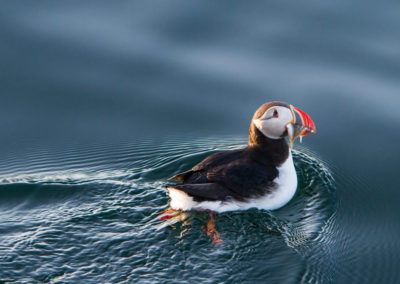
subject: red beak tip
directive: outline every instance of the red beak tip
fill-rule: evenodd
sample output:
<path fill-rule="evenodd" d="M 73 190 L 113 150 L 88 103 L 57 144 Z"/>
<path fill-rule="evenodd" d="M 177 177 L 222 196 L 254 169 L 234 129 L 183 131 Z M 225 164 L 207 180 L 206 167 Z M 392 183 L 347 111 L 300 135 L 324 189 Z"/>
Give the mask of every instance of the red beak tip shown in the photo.
<path fill-rule="evenodd" d="M 313 121 L 309 115 L 303 111 L 297 108 L 294 108 L 300 115 L 303 121 L 303 124 L 307 129 L 308 134 L 314 134 L 316 133 L 316 129 L 315 125 Z"/>

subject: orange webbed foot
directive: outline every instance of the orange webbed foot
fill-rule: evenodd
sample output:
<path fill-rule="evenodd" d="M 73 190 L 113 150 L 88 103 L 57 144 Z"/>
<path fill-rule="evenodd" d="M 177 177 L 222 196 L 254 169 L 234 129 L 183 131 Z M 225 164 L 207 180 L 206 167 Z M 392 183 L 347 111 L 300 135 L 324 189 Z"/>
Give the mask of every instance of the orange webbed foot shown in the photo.
<path fill-rule="evenodd" d="M 160 220 L 161 221 L 171 219 L 175 214 L 177 210 L 173 209 L 174 208 L 169 207 L 158 216 Z"/>
<path fill-rule="evenodd" d="M 224 242 L 220 239 L 220 235 L 216 229 L 214 219 L 215 213 L 211 212 L 210 213 L 210 217 L 207 223 L 206 229 L 206 234 L 211 237 L 212 244 L 221 244 Z"/>

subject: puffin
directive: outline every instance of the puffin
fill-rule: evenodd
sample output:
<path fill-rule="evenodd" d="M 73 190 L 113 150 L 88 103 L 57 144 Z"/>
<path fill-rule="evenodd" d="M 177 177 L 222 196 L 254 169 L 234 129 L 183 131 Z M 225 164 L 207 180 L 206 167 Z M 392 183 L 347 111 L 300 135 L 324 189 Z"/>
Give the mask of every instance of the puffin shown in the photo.
<path fill-rule="evenodd" d="M 210 220 L 207 225 L 207 234 L 213 237 L 213 242 L 218 243 L 219 239 L 215 228 L 213 216 L 217 213 L 254 208 L 268 210 L 279 209 L 288 203 L 294 196 L 297 188 L 297 177 L 291 151 L 295 140 L 316 132 L 315 124 L 307 113 L 287 103 L 278 101 L 272 101 L 261 105 L 255 112 L 250 122 L 248 144 L 245 148 L 214 153 L 187 171 L 172 176 L 169 180 L 180 183 L 167 185 L 170 201 L 170 208 L 163 213 L 168 214 L 175 211 L 184 211 L 197 210 L 210 212 Z"/>

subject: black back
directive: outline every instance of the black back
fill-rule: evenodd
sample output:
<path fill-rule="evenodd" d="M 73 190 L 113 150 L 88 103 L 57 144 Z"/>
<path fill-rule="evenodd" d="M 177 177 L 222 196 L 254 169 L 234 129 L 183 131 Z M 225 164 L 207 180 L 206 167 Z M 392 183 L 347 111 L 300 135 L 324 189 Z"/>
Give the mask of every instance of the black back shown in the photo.
<path fill-rule="evenodd" d="M 243 149 L 222 152 L 213 154 L 208 157 L 188 171 L 176 175 L 170 178 L 170 180 L 181 181 L 181 184 L 173 185 L 167 187 L 182 191 L 193 197 L 195 201 L 214 201 L 218 200 L 223 201 L 230 199 L 242 201 L 251 198 L 255 198 L 272 192 L 275 188 L 273 180 L 279 175 L 278 167 L 287 160 L 289 153 L 289 146 L 284 138 L 278 139 L 271 139 L 265 136 L 251 122 L 249 132 L 249 143 L 247 147 Z M 270 107 L 276 105 L 288 106 L 287 104 L 279 102 L 273 102 L 262 105 L 253 116 L 253 120 L 258 118 Z"/>
<path fill-rule="evenodd" d="M 190 170 L 172 177 L 171 180 L 181 181 L 182 183 L 171 187 L 185 192 L 189 195 L 193 197 L 195 201 L 216 200 L 224 201 L 230 198 L 241 201 L 270 193 L 274 190 L 274 185 L 273 181 L 279 174 L 277 167 L 288 158 L 288 150 L 286 141 L 284 139 L 274 140 L 268 138 L 263 148 L 258 145 L 250 145 L 243 149 L 216 153 L 211 155 L 195 166 Z M 277 155 L 277 150 L 285 149 L 286 144 L 286 155 Z"/>

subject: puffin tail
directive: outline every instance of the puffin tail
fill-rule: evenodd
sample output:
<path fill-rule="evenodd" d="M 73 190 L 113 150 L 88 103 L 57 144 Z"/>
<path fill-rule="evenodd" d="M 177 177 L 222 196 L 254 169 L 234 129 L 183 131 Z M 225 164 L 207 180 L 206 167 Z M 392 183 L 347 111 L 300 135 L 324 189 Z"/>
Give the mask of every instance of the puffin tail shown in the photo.
<path fill-rule="evenodd" d="M 179 173 L 169 178 L 168 180 L 175 181 L 183 181 L 190 177 L 193 173 L 193 171 L 191 170 L 186 171 L 181 173 Z"/>

